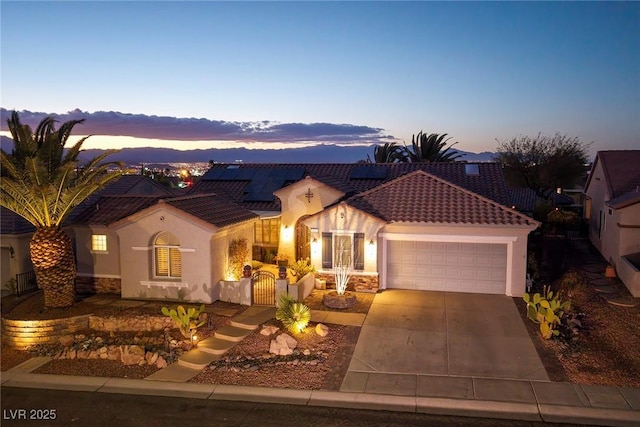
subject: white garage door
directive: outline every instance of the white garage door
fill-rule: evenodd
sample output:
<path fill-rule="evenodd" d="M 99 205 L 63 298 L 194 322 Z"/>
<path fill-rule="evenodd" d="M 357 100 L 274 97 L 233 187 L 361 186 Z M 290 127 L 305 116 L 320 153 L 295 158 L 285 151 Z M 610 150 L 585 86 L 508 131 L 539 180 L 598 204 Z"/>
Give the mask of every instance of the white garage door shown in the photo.
<path fill-rule="evenodd" d="M 390 240 L 388 244 L 387 260 L 387 288 L 448 291 L 496 294 L 506 294 L 506 282 L 507 248 L 506 244 L 399 241 Z"/>

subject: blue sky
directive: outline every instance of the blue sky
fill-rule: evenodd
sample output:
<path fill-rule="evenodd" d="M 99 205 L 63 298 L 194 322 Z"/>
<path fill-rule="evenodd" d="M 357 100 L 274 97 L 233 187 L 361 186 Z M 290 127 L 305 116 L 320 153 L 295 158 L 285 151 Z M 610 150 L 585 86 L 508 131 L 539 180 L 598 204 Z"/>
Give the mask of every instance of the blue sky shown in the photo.
<path fill-rule="evenodd" d="M 359 144 L 409 140 L 418 131 L 448 133 L 465 152 L 495 151 L 498 141 L 522 135 L 563 133 L 594 143 L 591 150 L 640 148 L 640 2 L 540 3 L 464 2 L 22 2 L 1 1 L 1 106 L 5 111 L 14 109 L 48 113 L 84 112 L 86 133 L 115 134 L 121 137 L 91 137 L 97 145 L 162 145 L 164 138 L 172 148 L 205 148 L 217 144 L 289 145 L 307 143 Z"/>

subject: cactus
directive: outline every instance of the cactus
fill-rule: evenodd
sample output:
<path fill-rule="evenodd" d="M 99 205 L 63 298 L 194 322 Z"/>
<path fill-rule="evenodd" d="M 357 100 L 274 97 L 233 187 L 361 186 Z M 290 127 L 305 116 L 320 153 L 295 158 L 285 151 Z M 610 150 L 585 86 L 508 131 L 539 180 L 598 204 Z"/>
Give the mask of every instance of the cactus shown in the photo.
<path fill-rule="evenodd" d="M 545 285 L 542 295 L 536 292 L 533 296 L 525 293 L 523 299 L 527 305 L 527 315 L 529 319 L 536 323 L 540 323 L 540 331 L 543 338 L 548 339 L 559 335 L 558 327 L 561 323 L 565 311 L 570 309 L 570 301 L 561 302 L 560 293 L 555 294 Z"/>
<path fill-rule="evenodd" d="M 205 306 L 202 304 L 198 310 L 192 307 L 185 309 L 181 304 L 175 309 L 169 309 L 166 307 L 162 307 L 161 310 L 162 314 L 170 317 L 175 323 L 184 337 L 191 339 L 193 333 L 196 329 L 204 324 L 204 321 L 197 321 Z"/>

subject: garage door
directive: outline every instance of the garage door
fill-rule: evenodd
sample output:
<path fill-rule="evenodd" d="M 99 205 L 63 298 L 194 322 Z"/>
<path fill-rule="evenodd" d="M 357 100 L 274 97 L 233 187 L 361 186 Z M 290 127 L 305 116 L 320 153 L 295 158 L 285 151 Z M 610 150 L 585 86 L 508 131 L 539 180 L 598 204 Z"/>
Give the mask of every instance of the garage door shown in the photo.
<path fill-rule="evenodd" d="M 501 244 L 438 242 L 397 241 L 390 240 L 388 244 L 387 259 L 387 288 L 448 291 L 499 294 L 505 294 L 506 290 L 507 245 Z"/>

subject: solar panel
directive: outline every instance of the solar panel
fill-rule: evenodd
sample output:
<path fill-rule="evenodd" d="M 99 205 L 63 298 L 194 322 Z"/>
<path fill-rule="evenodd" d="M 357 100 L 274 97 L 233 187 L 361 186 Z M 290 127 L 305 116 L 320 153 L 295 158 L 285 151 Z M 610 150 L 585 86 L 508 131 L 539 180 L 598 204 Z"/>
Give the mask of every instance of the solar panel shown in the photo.
<path fill-rule="evenodd" d="M 242 200 L 245 202 L 271 202 L 275 200 L 275 196 L 273 194 L 264 192 L 251 192 L 253 193 L 248 193 L 244 195 Z"/>
<path fill-rule="evenodd" d="M 350 179 L 382 179 L 386 178 L 387 174 L 387 166 L 373 165 L 358 165 L 353 168 L 350 175 Z"/>

